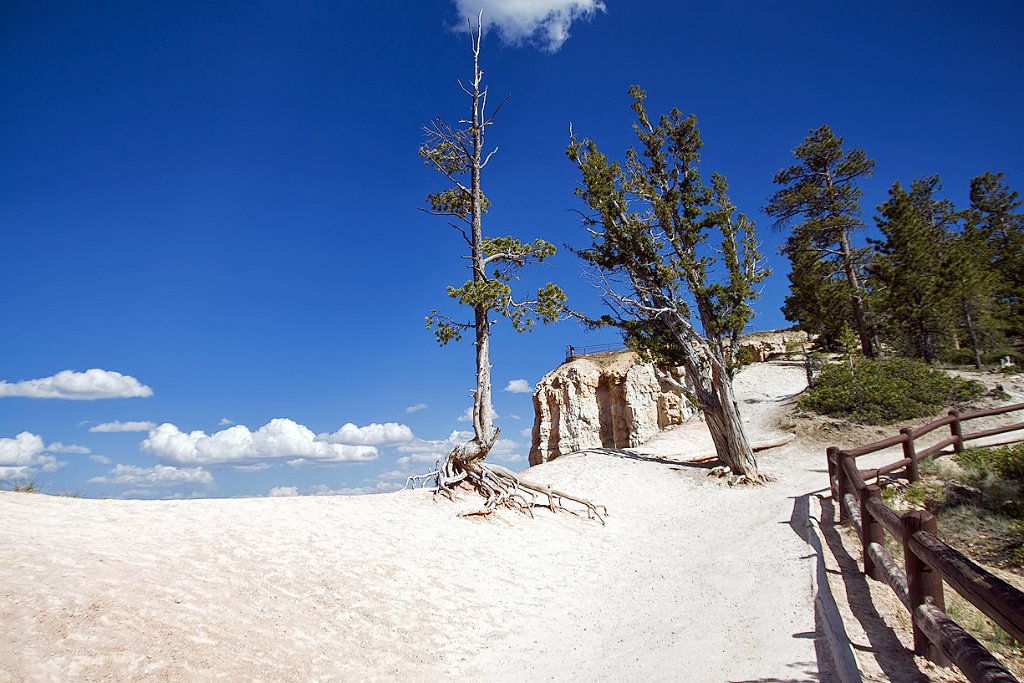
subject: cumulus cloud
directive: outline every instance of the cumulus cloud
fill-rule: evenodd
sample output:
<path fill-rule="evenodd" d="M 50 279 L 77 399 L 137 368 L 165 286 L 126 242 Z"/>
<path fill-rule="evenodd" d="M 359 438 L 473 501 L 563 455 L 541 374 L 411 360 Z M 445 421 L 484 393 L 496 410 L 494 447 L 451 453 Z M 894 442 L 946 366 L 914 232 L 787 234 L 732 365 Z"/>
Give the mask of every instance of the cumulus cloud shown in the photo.
<path fill-rule="evenodd" d="M 65 370 L 48 377 L 11 383 L 0 380 L 0 397 L 50 398 L 72 400 L 87 400 L 142 397 L 153 396 L 153 389 L 140 383 L 136 378 L 116 372 L 93 368 L 83 372 Z"/>
<path fill-rule="evenodd" d="M 148 432 L 157 427 L 156 423 L 149 421 L 113 421 L 98 424 L 90 428 L 88 432 L 97 433 L 136 432 Z"/>
<path fill-rule="evenodd" d="M 488 454 L 488 461 L 506 464 L 506 465 L 524 463 L 527 459 L 527 455 L 522 446 L 519 442 L 509 439 L 498 439 Z"/>
<path fill-rule="evenodd" d="M 144 488 L 161 486 L 193 484 L 210 485 L 213 481 L 213 477 L 208 471 L 201 467 L 187 468 L 159 465 L 150 468 L 119 464 L 107 472 L 111 476 L 97 477 L 90 479 L 87 483 L 104 484 L 118 484 Z"/>
<path fill-rule="evenodd" d="M 218 425 L 221 426 L 232 426 L 236 424 L 235 422 L 225 417 L 219 420 Z"/>
<path fill-rule="evenodd" d="M 396 448 L 399 452 L 407 454 L 399 458 L 397 462 L 400 466 L 406 466 L 412 464 L 428 463 L 432 464 L 438 460 L 442 460 L 455 446 L 472 438 L 474 433 L 466 431 L 453 430 L 446 439 L 435 440 L 415 439 L 405 444 L 400 445 Z"/>
<path fill-rule="evenodd" d="M 472 422 L 473 418 L 473 406 L 471 405 L 460 415 L 456 418 L 458 422 Z M 496 411 L 492 408 L 490 413 L 492 421 L 500 417 Z"/>
<path fill-rule="evenodd" d="M 458 29 L 465 30 L 467 17 L 475 21 L 482 9 L 485 30 L 496 29 L 505 43 L 514 45 L 530 42 L 535 43 L 547 52 L 557 52 L 569 37 L 571 25 L 578 20 L 587 20 L 600 11 L 605 11 L 603 0 L 454 0 L 461 19 Z"/>
<path fill-rule="evenodd" d="M 405 412 L 410 414 L 424 410 L 428 408 L 428 404 L 421 402 L 409 406 L 405 408 Z"/>
<path fill-rule="evenodd" d="M 520 394 L 521 393 L 532 393 L 533 389 L 532 385 L 524 379 L 514 379 L 509 381 L 503 390 L 504 392 Z"/>
<path fill-rule="evenodd" d="M 391 492 L 400 489 L 401 485 L 395 482 L 381 481 L 377 481 L 375 484 L 358 487 L 343 487 L 338 489 L 334 489 L 322 484 L 314 486 L 309 489 L 309 495 L 318 496 L 360 495 Z"/>
<path fill-rule="evenodd" d="M 94 454 L 89 456 L 89 459 L 101 465 L 107 465 L 111 463 L 110 458 L 100 455 Z"/>
<path fill-rule="evenodd" d="M 82 454 L 88 454 L 92 451 L 87 447 L 75 444 L 64 444 L 61 442 L 56 442 L 49 445 L 44 449 L 48 452 L 53 453 Z"/>
<path fill-rule="evenodd" d="M 267 495 L 269 497 L 294 497 L 299 495 L 298 487 L 294 486 L 281 486 L 277 487 L 271 488 Z"/>
<path fill-rule="evenodd" d="M 164 423 L 153 429 L 142 443 L 142 448 L 166 460 L 179 464 L 203 465 L 222 464 L 244 465 L 263 460 L 293 458 L 288 464 L 302 464 L 369 461 L 377 458 L 378 452 L 375 446 L 330 443 L 317 436 L 307 427 L 285 418 L 276 418 L 252 433 L 245 425 L 237 425 L 209 435 L 199 430 L 186 433 L 171 423 Z"/>
<path fill-rule="evenodd" d="M 235 465 L 231 467 L 237 471 L 250 472 L 264 471 L 271 468 L 271 464 L 266 462 L 257 462 L 257 463 L 241 465 Z"/>
<path fill-rule="evenodd" d="M 412 440 L 414 436 L 410 428 L 403 424 L 389 422 L 384 424 L 374 423 L 361 427 L 348 422 L 332 434 L 320 434 L 318 439 L 327 443 L 352 445 L 375 446 L 394 445 L 404 443 Z"/>
<path fill-rule="evenodd" d="M 62 464 L 53 456 L 45 455 L 46 450 L 43 440 L 40 436 L 26 431 L 18 434 L 12 438 L 0 438 L 0 479 L 11 479 L 31 476 L 39 467 L 45 471 L 52 471 L 59 468 Z"/>
<path fill-rule="evenodd" d="M 528 439 L 532 439 L 532 428 L 525 428 L 520 431 L 520 435 L 524 438 Z"/>

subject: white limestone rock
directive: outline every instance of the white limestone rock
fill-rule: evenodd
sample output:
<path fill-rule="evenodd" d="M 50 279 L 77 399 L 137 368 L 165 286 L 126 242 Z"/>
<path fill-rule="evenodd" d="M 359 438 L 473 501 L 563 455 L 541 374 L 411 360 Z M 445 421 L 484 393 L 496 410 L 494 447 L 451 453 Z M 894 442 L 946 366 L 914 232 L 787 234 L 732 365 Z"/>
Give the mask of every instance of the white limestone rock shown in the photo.
<path fill-rule="evenodd" d="M 670 383 L 657 379 L 652 364 L 639 364 L 635 353 L 630 350 L 579 357 L 565 363 L 549 373 L 537 384 L 534 394 L 535 417 L 530 458 L 531 466 L 565 454 L 591 448 L 623 448 L 641 445 L 661 430 L 683 423 L 696 412 L 678 389 Z M 672 372 L 676 381 L 682 382 L 681 373 Z"/>

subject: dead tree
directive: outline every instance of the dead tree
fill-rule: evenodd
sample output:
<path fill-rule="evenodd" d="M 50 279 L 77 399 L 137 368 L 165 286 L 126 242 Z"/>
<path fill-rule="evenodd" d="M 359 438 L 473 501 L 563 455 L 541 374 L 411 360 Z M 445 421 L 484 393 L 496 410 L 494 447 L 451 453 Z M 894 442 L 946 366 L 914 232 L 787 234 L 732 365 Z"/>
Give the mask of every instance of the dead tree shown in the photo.
<path fill-rule="evenodd" d="M 469 85 L 459 84 L 471 102 L 469 117 L 451 126 L 438 115 L 425 129 L 426 141 L 418 150 L 425 163 L 445 177 L 450 184 L 445 190 L 428 195 L 426 213 L 446 218 L 468 248 L 466 258 L 472 276 L 460 287 L 448 286 L 448 296 L 472 311 L 472 319 L 462 320 L 432 310 L 425 322 L 442 347 L 472 331 L 475 347 L 476 378 L 472 410 L 473 438 L 455 447 L 432 473 L 410 478 L 409 485 L 434 479 L 438 491 L 451 496 L 456 486 L 466 483 L 485 496 L 483 515 L 501 506 L 530 509 L 540 495 L 553 510 L 561 507 L 561 501 L 569 500 L 582 504 L 590 515 L 601 519 L 596 506 L 583 499 L 527 481 L 505 468 L 483 462 L 500 435 L 493 422 L 490 352 L 492 317 L 505 316 L 517 332 L 530 332 L 535 324 L 556 321 L 562 313 L 566 295 L 552 282 L 537 290 L 535 298 L 514 299 L 511 286 L 521 268 L 532 263 L 541 263 L 555 253 L 555 247 L 542 239 L 526 243 L 509 236 L 492 238 L 484 236 L 482 220 L 489 203 L 481 188 L 481 175 L 498 148 L 485 152 L 485 134 L 508 99 L 507 95 L 491 113 L 487 111 L 488 89 L 482 85 L 484 75 L 479 63 L 482 34 L 482 15 L 470 30 L 473 71 Z"/>

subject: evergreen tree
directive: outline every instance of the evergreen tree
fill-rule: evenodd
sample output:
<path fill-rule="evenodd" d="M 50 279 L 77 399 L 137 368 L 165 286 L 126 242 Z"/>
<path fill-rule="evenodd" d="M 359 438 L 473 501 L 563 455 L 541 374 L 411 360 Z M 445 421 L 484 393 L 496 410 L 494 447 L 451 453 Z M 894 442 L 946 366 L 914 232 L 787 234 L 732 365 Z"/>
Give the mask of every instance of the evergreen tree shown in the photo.
<path fill-rule="evenodd" d="M 997 292 L 1002 280 L 991 265 L 991 246 L 982 234 L 971 225 L 967 225 L 962 232 L 951 239 L 947 253 L 946 278 L 958 332 L 963 335 L 972 352 L 974 367 L 981 369 L 981 351 L 1000 347 L 1004 339 L 999 320 Z"/>
<path fill-rule="evenodd" d="M 582 185 L 575 191 L 593 212 L 585 221 L 593 244 L 577 253 L 598 275 L 612 313 L 592 322 L 620 327 L 628 345 L 662 366 L 683 366 L 688 386 L 681 387 L 702 410 L 724 468 L 716 473 L 733 475 L 732 482 L 764 482 L 743 427 L 731 382 L 739 348 L 738 337 L 753 314 L 750 304 L 757 296 L 756 286 L 768 275 L 761 265 L 753 224 L 728 200 L 726 180 L 715 173 L 709 187 L 703 183 L 697 166 L 702 143 L 694 115 L 686 117 L 676 108 L 652 124 L 644 105 L 646 93 L 635 85 L 630 88 L 639 150 L 628 149 L 624 163 L 611 162 L 591 140 L 571 140 L 567 153 L 582 173 Z M 722 236 L 716 250 L 704 245 L 710 235 Z"/>
<path fill-rule="evenodd" d="M 897 181 L 889 191 L 889 200 L 878 207 L 877 227 L 885 238 L 880 241 L 873 241 L 877 256 L 870 268 L 872 287 L 879 299 L 878 324 L 886 338 L 902 355 L 916 357 L 930 363 L 935 361 L 942 342 L 950 337 L 952 326 L 951 302 L 947 285 L 945 250 L 950 239 L 948 231 L 957 216 L 951 203 L 935 199 L 935 194 L 941 187 L 938 176 L 913 181 L 909 193 Z"/>
<path fill-rule="evenodd" d="M 1024 214 L 1020 213 L 1021 201 L 1017 192 L 1011 190 L 1005 183 L 1003 174 L 988 172 L 971 180 L 970 198 L 971 204 L 967 217 L 968 227 L 977 231 L 987 242 L 991 265 L 1001 278 L 996 292 L 1008 332 L 1016 338 L 1024 337 Z"/>
<path fill-rule="evenodd" d="M 586 500 L 526 481 L 507 468 L 483 462 L 501 432 L 494 427 L 491 388 L 490 340 L 493 314 L 506 317 L 517 332 L 528 331 L 535 324 L 555 321 L 563 310 L 565 295 L 557 285 L 549 283 L 531 299 L 516 300 L 510 286 L 523 266 L 543 261 L 555 253 L 555 247 L 543 240 L 524 243 L 512 237 L 485 237 L 482 218 L 489 204 L 482 190 L 482 173 L 497 149 L 485 154 L 485 135 L 505 101 L 487 113 L 487 89 L 482 86 L 483 73 L 479 61 L 482 33 L 482 14 L 475 28 L 470 24 L 473 71 L 469 86 L 462 89 L 470 99 L 468 117 L 460 120 L 461 128 L 454 128 L 439 117 L 425 129 L 427 140 L 419 149 L 420 157 L 449 181 L 448 188 L 428 196 L 429 213 L 447 218 L 468 249 L 469 279 L 459 287 L 448 286 L 448 296 L 469 310 L 472 319 L 458 320 L 433 310 L 425 321 L 442 347 L 469 332 L 474 334 L 476 377 L 472 411 L 474 438 L 453 448 L 437 471 L 410 480 L 435 479 L 439 490 L 450 494 L 454 486 L 465 480 L 487 498 L 481 514 L 490 513 L 499 505 L 525 509 L 533 505 L 535 494 L 543 495 L 553 509 L 563 498 L 583 504 L 591 515 L 597 515 L 597 508 Z"/>
<path fill-rule="evenodd" d="M 809 240 L 805 238 L 790 238 L 781 250 L 791 261 L 791 270 L 788 277 L 790 283 L 789 294 L 785 298 L 782 310 L 787 320 L 796 322 L 799 329 L 817 336 L 817 343 L 828 351 L 836 348 L 843 326 L 853 319 L 850 299 L 841 271 L 833 261 L 821 259 L 818 251 L 809 244 Z"/>
<path fill-rule="evenodd" d="M 873 357 L 872 335 L 867 316 L 864 289 L 860 274 L 862 253 L 851 244 L 851 232 L 862 226 L 859 202 L 861 194 L 856 182 L 872 173 L 874 162 L 860 149 L 844 151 L 842 147 L 843 139 L 836 136 L 828 126 L 822 126 L 811 133 L 792 153 L 799 163 L 779 171 L 774 177 L 774 182 L 782 187 L 770 199 L 765 211 L 776 220 L 776 225 L 787 225 L 797 220 L 784 250 L 790 257 L 803 294 L 786 315 L 794 315 L 797 321 L 814 317 L 821 300 L 806 293 L 814 289 L 814 276 L 822 278 L 819 286 L 825 286 L 835 272 L 841 272 L 844 279 L 854 323 L 864 355 Z M 814 262 L 802 254 L 808 249 L 814 250 L 819 260 L 832 262 L 834 267 L 807 270 Z M 793 254 L 801 254 L 800 258 L 793 260 Z M 801 307 L 806 304 L 811 307 L 807 310 Z"/>

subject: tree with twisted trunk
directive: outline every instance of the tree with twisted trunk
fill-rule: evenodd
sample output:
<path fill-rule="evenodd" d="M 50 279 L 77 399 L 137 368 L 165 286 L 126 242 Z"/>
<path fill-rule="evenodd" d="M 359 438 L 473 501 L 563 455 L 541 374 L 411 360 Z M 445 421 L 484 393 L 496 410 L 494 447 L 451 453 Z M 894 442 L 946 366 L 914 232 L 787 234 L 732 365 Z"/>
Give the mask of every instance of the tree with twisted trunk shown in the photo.
<path fill-rule="evenodd" d="M 653 124 L 645 108 L 646 92 L 634 85 L 629 90 L 637 120 L 633 127 L 641 146 L 627 151 L 624 164 L 610 161 L 591 140 L 578 141 L 572 134 L 567 154 L 581 172 L 582 182 L 575 192 L 591 210 L 582 217 L 593 244 L 576 252 L 592 271 L 612 313 L 588 321 L 593 325 L 610 325 L 623 330 L 626 344 L 660 367 L 682 366 L 688 384 L 679 388 L 702 410 L 722 465 L 713 472 L 730 478 L 730 483 L 762 483 L 770 478 L 760 472 L 741 420 L 732 384 L 739 351 L 739 337 L 753 314 L 750 303 L 759 295 L 756 287 L 769 274 L 761 262 L 753 223 L 730 202 L 726 178 L 714 173 L 710 188 L 701 179 L 698 166 L 702 143 L 695 116 L 685 116 L 676 108 Z M 716 248 L 705 244 L 713 233 L 722 237 Z"/>
<path fill-rule="evenodd" d="M 483 216 L 490 204 L 480 186 L 482 173 L 497 151 L 497 147 L 485 153 L 485 134 L 508 99 L 508 95 L 489 113 L 487 109 L 488 91 L 483 85 L 483 73 L 479 62 L 482 34 L 482 13 L 475 26 L 469 25 L 474 69 L 469 85 L 459 84 L 470 101 L 469 117 L 452 127 L 439 116 L 423 129 L 427 138 L 418 151 L 425 163 L 446 178 L 450 186 L 427 197 L 426 213 L 446 218 L 468 248 L 469 279 L 459 287 L 448 286 L 448 296 L 472 312 L 472 319 L 460 320 L 432 309 L 425 322 L 442 347 L 468 333 L 474 334 L 476 378 L 472 410 L 473 438 L 453 448 L 432 473 L 411 477 L 407 485 L 434 480 L 438 491 L 452 497 L 455 487 L 465 482 L 486 497 L 484 507 L 477 514 L 488 514 L 500 506 L 531 510 L 539 497 L 552 509 L 561 509 L 566 499 L 584 506 L 589 516 L 603 520 L 597 506 L 584 499 L 526 480 L 507 468 L 484 462 L 500 435 L 493 423 L 490 347 L 492 316 L 504 316 L 517 332 L 528 332 L 538 323 L 551 323 L 561 316 L 566 298 L 560 287 L 549 282 L 531 298 L 518 299 L 513 296 L 511 284 L 519 279 L 518 272 L 526 265 L 543 262 L 555 253 L 555 246 L 541 239 L 525 243 L 510 236 L 486 237 L 483 231 Z"/>

